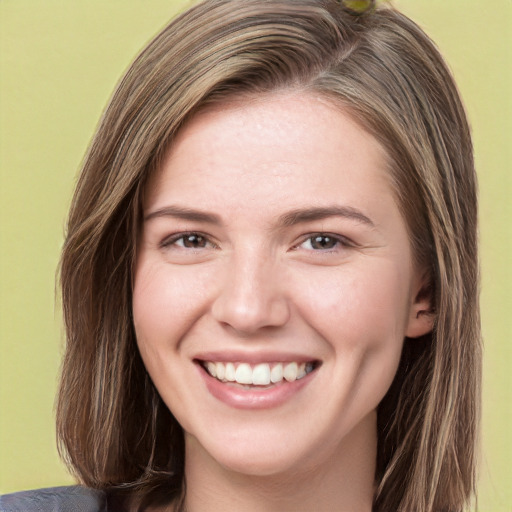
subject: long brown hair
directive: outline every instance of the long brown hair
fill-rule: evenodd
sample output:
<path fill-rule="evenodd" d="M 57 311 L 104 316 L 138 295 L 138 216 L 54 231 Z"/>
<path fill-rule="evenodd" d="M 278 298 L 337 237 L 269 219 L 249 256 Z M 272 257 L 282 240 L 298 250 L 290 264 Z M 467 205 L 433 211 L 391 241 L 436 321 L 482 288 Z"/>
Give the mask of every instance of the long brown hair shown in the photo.
<path fill-rule="evenodd" d="M 182 124 L 207 103 L 226 101 L 236 95 L 257 94 L 292 88 L 324 94 L 344 109 L 383 145 L 389 157 L 389 171 L 399 206 L 406 221 L 415 257 L 429 271 L 434 332 L 417 340 L 406 340 L 398 373 L 378 412 L 378 455 L 374 509 L 378 511 L 460 511 L 466 506 L 475 490 L 475 449 L 479 422 L 481 346 L 478 301 L 478 289 L 476 181 L 468 123 L 454 82 L 436 47 L 418 26 L 391 7 L 375 7 L 372 2 L 343 2 L 332 0 L 207 0 L 186 11 L 162 31 L 137 58 L 120 83 L 100 123 L 85 160 L 72 203 L 61 263 L 62 295 L 67 341 L 57 412 L 60 450 L 82 484 L 101 489 L 125 489 L 145 502 L 154 501 L 165 486 L 167 499 L 183 494 L 184 447 L 182 430 L 155 390 L 138 353 L 131 315 L 132 274 L 145 184 Z M 363 10 L 352 10 L 362 3 L 370 4 Z"/>

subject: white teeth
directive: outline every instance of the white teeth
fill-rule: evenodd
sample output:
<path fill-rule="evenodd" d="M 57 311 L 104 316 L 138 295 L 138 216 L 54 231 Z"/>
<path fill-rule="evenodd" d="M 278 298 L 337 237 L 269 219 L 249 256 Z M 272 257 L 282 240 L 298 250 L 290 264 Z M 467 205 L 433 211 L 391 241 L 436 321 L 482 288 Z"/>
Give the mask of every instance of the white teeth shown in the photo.
<path fill-rule="evenodd" d="M 235 379 L 237 383 L 242 384 L 252 384 L 252 370 L 249 364 L 243 363 L 237 367 L 235 375 Z"/>
<path fill-rule="evenodd" d="M 298 371 L 298 367 L 297 363 L 293 362 L 286 365 L 283 370 L 283 378 L 289 382 L 294 382 L 297 378 Z"/>
<path fill-rule="evenodd" d="M 219 380 L 223 380 L 225 377 L 226 372 L 226 368 L 224 364 L 219 362 L 220 363 L 216 363 L 216 376 Z"/>
<path fill-rule="evenodd" d="M 235 367 L 233 363 L 227 363 L 225 366 L 225 377 L 226 381 L 234 382 L 236 377 Z M 223 363 L 218 363 L 221 364 Z"/>
<path fill-rule="evenodd" d="M 282 381 L 283 379 L 283 367 L 281 363 L 279 363 L 272 368 L 270 377 L 272 383 L 277 383 Z"/>
<path fill-rule="evenodd" d="M 304 363 L 291 362 L 286 364 L 280 363 L 259 363 L 253 367 L 247 363 L 219 362 L 207 361 L 204 366 L 208 373 L 222 382 L 235 382 L 245 385 L 266 386 L 284 381 L 291 382 L 298 380 L 304 377 L 314 370 L 314 364 L 310 362 Z"/>
<path fill-rule="evenodd" d="M 252 372 L 252 384 L 257 385 L 269 385 L 271 381 L 271 374 L 269 364 L 259 364 L 255 366 Z"/>
<path fill-rule="evenodd" d="M 207 362 L 206 365 L 206 367 L 209 373 L 214 377 L 218 376 L 217 375 L 216 370 L 216 364 L 212 362 Z"/>

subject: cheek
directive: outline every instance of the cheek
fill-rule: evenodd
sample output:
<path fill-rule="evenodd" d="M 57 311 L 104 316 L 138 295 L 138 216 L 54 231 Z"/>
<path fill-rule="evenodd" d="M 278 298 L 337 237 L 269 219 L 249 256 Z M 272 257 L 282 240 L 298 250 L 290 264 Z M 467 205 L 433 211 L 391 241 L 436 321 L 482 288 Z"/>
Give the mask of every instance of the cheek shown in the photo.
<path fill-rule="evenodd" d="M 168 266 L 155 264 L 140 260 L 136 269 L 132 303 L 134 324 L 137 341 L 141 354 L 147 366 L 151 366 L 151 359 L 161 360 L 175 351 L 179 346 L 179 341 L 194 318 L 195 312 L 201 306 L 200 297 L 200 289 L 194 281 L 192 275 L 190 280 L 181 273 L 170 272 Z"/>
<path fill-rule="evenodd" d="M 202 285 L 198 285 L 197 274 L 184 267 L 172 270 L 172 266 L 143 260 L 138 263 L 135 274 L 132 307 L 137 344 L 146 369 L 169 409 L 179 411 L 184 407 L 182 394 L 178 392 L 181 382 L 187 382 L 185 368 L 180 359 L 181 342 L 200 316 L 204 308 L 205 299 Z"/>
<path fill-rule="evenodd" d="M 401 345 L 404 338 L 408 315 L 409 291 L 409 273 L 406 265 L 404 269 L 395 263 L 385 260 L 371 265 L 355 266 L 349 269 L 340 268 L 321 279 L 317 278 L 317 285 L 310 283 L 302 286 L 298 300 L 303 316 L 307 316 L 310 323 L 338 348 L 343 349 L 349 347 L 355 350 L 373 347 L 377 349 L 382 345 L 397 342 Z"/>

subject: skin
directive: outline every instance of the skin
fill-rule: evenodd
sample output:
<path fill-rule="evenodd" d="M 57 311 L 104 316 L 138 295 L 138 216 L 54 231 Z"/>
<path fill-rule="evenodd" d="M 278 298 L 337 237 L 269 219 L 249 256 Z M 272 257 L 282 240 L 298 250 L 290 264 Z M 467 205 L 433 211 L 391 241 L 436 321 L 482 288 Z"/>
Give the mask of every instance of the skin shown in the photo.
<path fill-rule="evenodd" d="M 135 271 L 133 310 L 139 350 L 157 389 L 186 432 L 187 511 L 370 511 L 373 495 L 376 448 L 376 408 L 390 386 L 396 372 L 405 336 L 413 338 L 430 331 L 429 305 L 422 291 L 421 269 L 415 268 L 405 223 L 395 201 L 386 170 L 388 163 L 384 149 L 343 110 L 313 93 L 290 91 L 234 102 L 196 114 L 179 133 L 161 167 L 150 180 L 144 204 L 144 222 Z M 319 367 L 307 377 L 306 383 L 279 405 L 259 409 L 234 407 L 213 396 L 205 384 L 208 378 L 196 360 L 211 353 L 229 358 L 304 358 L 317 361 Z M 338 215 L 312 214 L 312 209 L 335 209 Z M 209 214 L 209 218 L 190 215 L 190 210 Z M 183 234 L 197 234 L 185 244 Z"/>

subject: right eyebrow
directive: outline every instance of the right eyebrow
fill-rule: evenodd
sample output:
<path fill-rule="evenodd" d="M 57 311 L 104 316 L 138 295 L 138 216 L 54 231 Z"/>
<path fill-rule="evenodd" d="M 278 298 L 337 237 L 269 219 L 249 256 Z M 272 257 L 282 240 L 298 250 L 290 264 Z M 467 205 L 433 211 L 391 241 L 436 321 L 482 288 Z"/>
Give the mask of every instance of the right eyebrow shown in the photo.
<path fill-rule="evenodd" d="M 213 213 L 203 211 L 185 207 L 170 205 L 172 206 L 167 206 L 148 213 L 144 217 L 144 223 L 154 218 L 167 217 L 172 217 L 190 221 L 203 222 L 216 225 L 221 225 L 222 222 L 219 216 Z"/>

